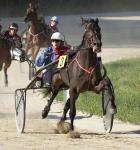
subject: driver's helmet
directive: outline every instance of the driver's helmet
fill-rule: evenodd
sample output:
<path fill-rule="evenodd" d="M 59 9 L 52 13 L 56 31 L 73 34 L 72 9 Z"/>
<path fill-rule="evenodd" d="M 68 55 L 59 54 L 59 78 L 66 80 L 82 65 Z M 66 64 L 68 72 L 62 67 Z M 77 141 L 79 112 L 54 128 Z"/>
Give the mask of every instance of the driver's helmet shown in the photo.
<path fill-rule="evenodd" d="M 9 29 L 13 29 L 17 31 L 18 31 L 18 25 L 16 23 L 12 23 L 11 25 L 10 23 Z"/>
<path fill-rule="evenodd" d="M 65 41 L 65 39 L 63 34 L 59 32 L 56 32 L 52 34 L 51 39 L 52 40 L 58 40 Z"/>
<path fill-rule="evenodd" d="M 51 19 L 51 21 L 54 21 L 58 23 L 59 21 L 58 22 L 58 17 L 57 16 L 53 16 Z"/>

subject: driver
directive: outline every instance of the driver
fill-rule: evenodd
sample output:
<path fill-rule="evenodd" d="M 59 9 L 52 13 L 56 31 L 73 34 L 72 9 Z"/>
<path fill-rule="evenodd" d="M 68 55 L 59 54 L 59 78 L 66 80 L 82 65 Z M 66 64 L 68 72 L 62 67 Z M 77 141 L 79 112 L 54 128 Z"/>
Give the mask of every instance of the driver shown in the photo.
<path fill-rule="evenodd" d="M 58 17 L 57 16 L 53 16 L 50 21 L 49 26 L 49 27 L 51 30 L 52 34 L 56 32 L 59 32 L 58 25 L 59 24 Z"/>
<path fill-rule="evenodd" d="M 7 30 L 2 33 L 7 39 L 12 41 L 13 43 L 14 41 L 15 48 L 12 48 L 10 52 L 11 52 L 11 59 L 16 60 L 20 60 L 20 59 L 22 55 L 22 49 L 21 51 L 22 45 L 21 38 L 18 34 L 17 31 L 18 33 L 18 25 L 15 23 L 13 23 L 9 25 L 9 30 Z"/>
<path fill-rule="evenodd" d="M 63 34 L 59 32 L 54 32 L 56 33 L 53 33 L 51 37 L 52 45 L 52 46 L 45 49 L 38 55 L 35 61 L 35 64 L 39 67 L 43 66 L 44 64 L 44 66 L 52 62 L 54 62 L 59 59 L 59 57 L 67 53 L 69 49 L 69 48 L 64 46 L 64 43 L 65 39 Z M 56 68 L 52 68 L 50 69 L 49 69 L 44 72 L 42 78 L 43 76 L 43 83 L 44 85 L 49 87 L 51 83 L 51 79 L 54 72 L 54 69 Z"/>

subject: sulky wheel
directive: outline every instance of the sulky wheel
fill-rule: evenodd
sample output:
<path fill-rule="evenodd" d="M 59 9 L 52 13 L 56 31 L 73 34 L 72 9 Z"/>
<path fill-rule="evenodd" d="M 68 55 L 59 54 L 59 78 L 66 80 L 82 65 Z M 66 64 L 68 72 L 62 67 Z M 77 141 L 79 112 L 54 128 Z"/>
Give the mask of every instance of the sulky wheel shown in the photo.
<path fill-rule="evenodd" d="M 15 112 L 16 126 L 17 130 L 19 133 L 23 133 L 24 132 L 25 122 L 25 114 L 26 100 L 26 94 L 24 90 L 23 89 L 19 89 L 15 91 Z"/>

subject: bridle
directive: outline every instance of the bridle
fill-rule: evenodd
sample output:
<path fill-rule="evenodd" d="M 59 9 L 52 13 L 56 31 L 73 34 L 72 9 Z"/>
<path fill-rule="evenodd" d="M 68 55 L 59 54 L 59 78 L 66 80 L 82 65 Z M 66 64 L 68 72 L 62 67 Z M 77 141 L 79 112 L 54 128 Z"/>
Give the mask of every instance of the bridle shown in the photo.
<path fill-rule="evenodd" d="M 85 30 L 85 32 L 84 39 L 87 33 L 88 35 L 88 33 L 92 35 L 89 37 L 88 38 L 86 43 L 84 43 L 88 45 L 83 45 L 81 46 L 88 48 L 86 47 L 90 48 L 94 48 L 93 47 L 97 48 L 99 46 L 101 47 L 102 44 L 101 39 L 100 27 L 99 27 L 97 22 L 92 19 L 88 20 L 84 20 L 81 25 L 84 26 Z"/>
<path fill-rule="evenodd" d="M 88 30 L 90 31 L 86 31 L 84 35 L 82 45 L 80 45 L 84 48 L 92 48 L 94 52 L 95 51 L 97 50 L 95 49 L 100 49 L 100 41 L 97 36 L 96 32 L 92 30 Z"/>
<path fill-rule="evenodd" d="M 30 30 L 29 28 L 28 33 L 34 37 L 36 37 L 40 35 L 40 34 L 44 34 L 44 30 L 43 30 L 40 32 L 36 34 L 33 34 Z"/>

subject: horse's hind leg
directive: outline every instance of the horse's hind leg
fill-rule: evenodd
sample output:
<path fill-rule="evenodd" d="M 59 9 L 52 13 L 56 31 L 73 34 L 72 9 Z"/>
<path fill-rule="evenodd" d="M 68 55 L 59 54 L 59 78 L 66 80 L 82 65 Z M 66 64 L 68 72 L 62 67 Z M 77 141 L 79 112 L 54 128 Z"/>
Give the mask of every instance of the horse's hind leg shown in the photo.
<path fill-rule="evenodd" d="M 11 61 L 7 61 L 9 62 L 5 62 L 4 69 L 5 82 L 4 80 L 5 84 L 5 87 L 9 86 L 8 85 L 8 77 L 7 70 L 10 66 L 11 65 Z"/>

